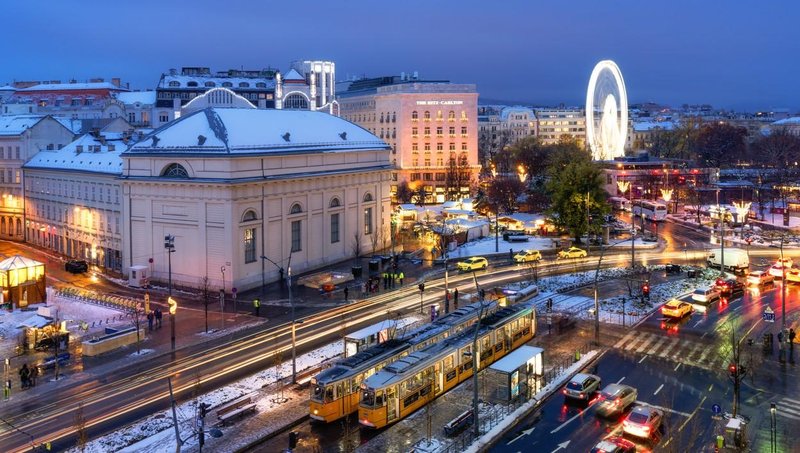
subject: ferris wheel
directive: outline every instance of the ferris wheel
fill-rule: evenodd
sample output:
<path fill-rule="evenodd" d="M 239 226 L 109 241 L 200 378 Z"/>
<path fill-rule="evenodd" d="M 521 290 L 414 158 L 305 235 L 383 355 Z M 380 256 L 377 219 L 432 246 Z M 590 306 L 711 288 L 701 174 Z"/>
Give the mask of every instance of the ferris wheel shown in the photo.
<path fill-rule="evenodd" d="M 597 63 L 592 72 L 588 87 L 586 101 L 586 139 L 591 149 L 593 160 L 608 160 L 623 155 L 627 136 L 628 122 L 628 109 L 627 98 L 624 81 L 619 67 L 612 60 L 604 60 Z"/>

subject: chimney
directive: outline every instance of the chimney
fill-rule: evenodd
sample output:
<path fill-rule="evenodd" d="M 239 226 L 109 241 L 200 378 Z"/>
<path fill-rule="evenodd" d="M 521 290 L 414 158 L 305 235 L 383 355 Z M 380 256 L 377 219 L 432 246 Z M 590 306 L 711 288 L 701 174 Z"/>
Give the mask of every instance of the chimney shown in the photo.
<path fill-rule="evenodd" d="M 118 88 L 121 87 L 121 79 L 117 77 L 111 79 L 111 83 Z"/>

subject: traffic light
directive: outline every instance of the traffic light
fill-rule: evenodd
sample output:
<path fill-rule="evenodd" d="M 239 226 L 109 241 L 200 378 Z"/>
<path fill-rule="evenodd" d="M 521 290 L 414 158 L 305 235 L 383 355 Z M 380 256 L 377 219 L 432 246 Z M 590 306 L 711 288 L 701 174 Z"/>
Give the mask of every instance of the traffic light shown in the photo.
<path fill-rule="evenodd" d="M 296 448 L 297 444 L 298 437 L 298 433 L 293 431 L 289 433 L 289 449 L 292 450 Z"/>
<path fill-rule="evenodd" d="M 424 283 L 419 283 L 418 287 L 420 292 L 423 292 L 425 288 L 425 287 Z"/>
<path fill-rule="evenodd" d="M 642 286 L 642 292 L 643 296 L 649 299 L 650 293 L 650 287 L 648 283 L 644 283 Z"/>
<path fill-rule="evenodd" d="M 728 367 L 728 369 L 729 373 L 732 378 L 736 378 L 737 376 L 737 367 L 735 363 L 730 363 Z"/>

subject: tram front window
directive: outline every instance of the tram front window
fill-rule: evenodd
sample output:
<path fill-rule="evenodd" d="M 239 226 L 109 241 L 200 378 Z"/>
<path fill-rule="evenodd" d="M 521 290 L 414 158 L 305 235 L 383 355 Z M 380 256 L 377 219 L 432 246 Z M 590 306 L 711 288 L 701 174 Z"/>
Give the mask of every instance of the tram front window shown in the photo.
<path fill-rule="evenodd" d="M 369 390 L 364 390 L 362 393 L 362 404 L 366 406 L 374 406 L 375 404 L 375 394 L 374 390 L 368 389 Z"/>
<path fill-rule="evenodd" d="M 322 385 L 315 385 L 312 390 L 312 391 L 311 399 L 321 402 L 323 401 L 324 391 L 324 386 Z"/>

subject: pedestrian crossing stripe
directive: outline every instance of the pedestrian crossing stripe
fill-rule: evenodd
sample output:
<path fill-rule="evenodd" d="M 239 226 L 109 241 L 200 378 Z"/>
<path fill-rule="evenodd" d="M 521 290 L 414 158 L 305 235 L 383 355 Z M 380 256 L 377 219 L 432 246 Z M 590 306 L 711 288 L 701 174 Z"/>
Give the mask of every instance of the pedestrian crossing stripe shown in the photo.
<path fill-rule="evenodd" d="M 617 342 L 614 346 L 615 349 L 619 349 L 622 345 L 629 341 L 631 337 L 635 335 L 636 331 L 632 330 L 631 330 L 622 338 Z"/>
<path fill-rule="evenodd" d="M 706 343 L 677 338 L 663 334 L 641 331 L 628 331 L 614 344 L 614 348 L 624 351 L 672 360 L 691 366 L 708 369 L 724 369 L 726 364 L 724 358 L 709 356 L 715 350 Z"/>
<path fill-rule="evenodd" d="M 800 401 L 794 400 L 790 398 L 783 398 L 776 403 L 777 408 L 776 415 L 787 418 L 795 420 L 800 420 Z"/>
<path fill-rule="evenodd" d="M 641 353 L 658 337 L 655 335 L 651 334 L 647 334 L 647 338 L 639 347 L 635 352 L 637 353 Z"/>
<path fill-rule="evenodd" d="M 663 337 L 657 341 L 655 345 L 653 345 L 647 353 L 651 355 L 655 354 L 656 350 L 657 352 L 661 346 L 666 342 L 668 338 L 667 337 Z"/>

